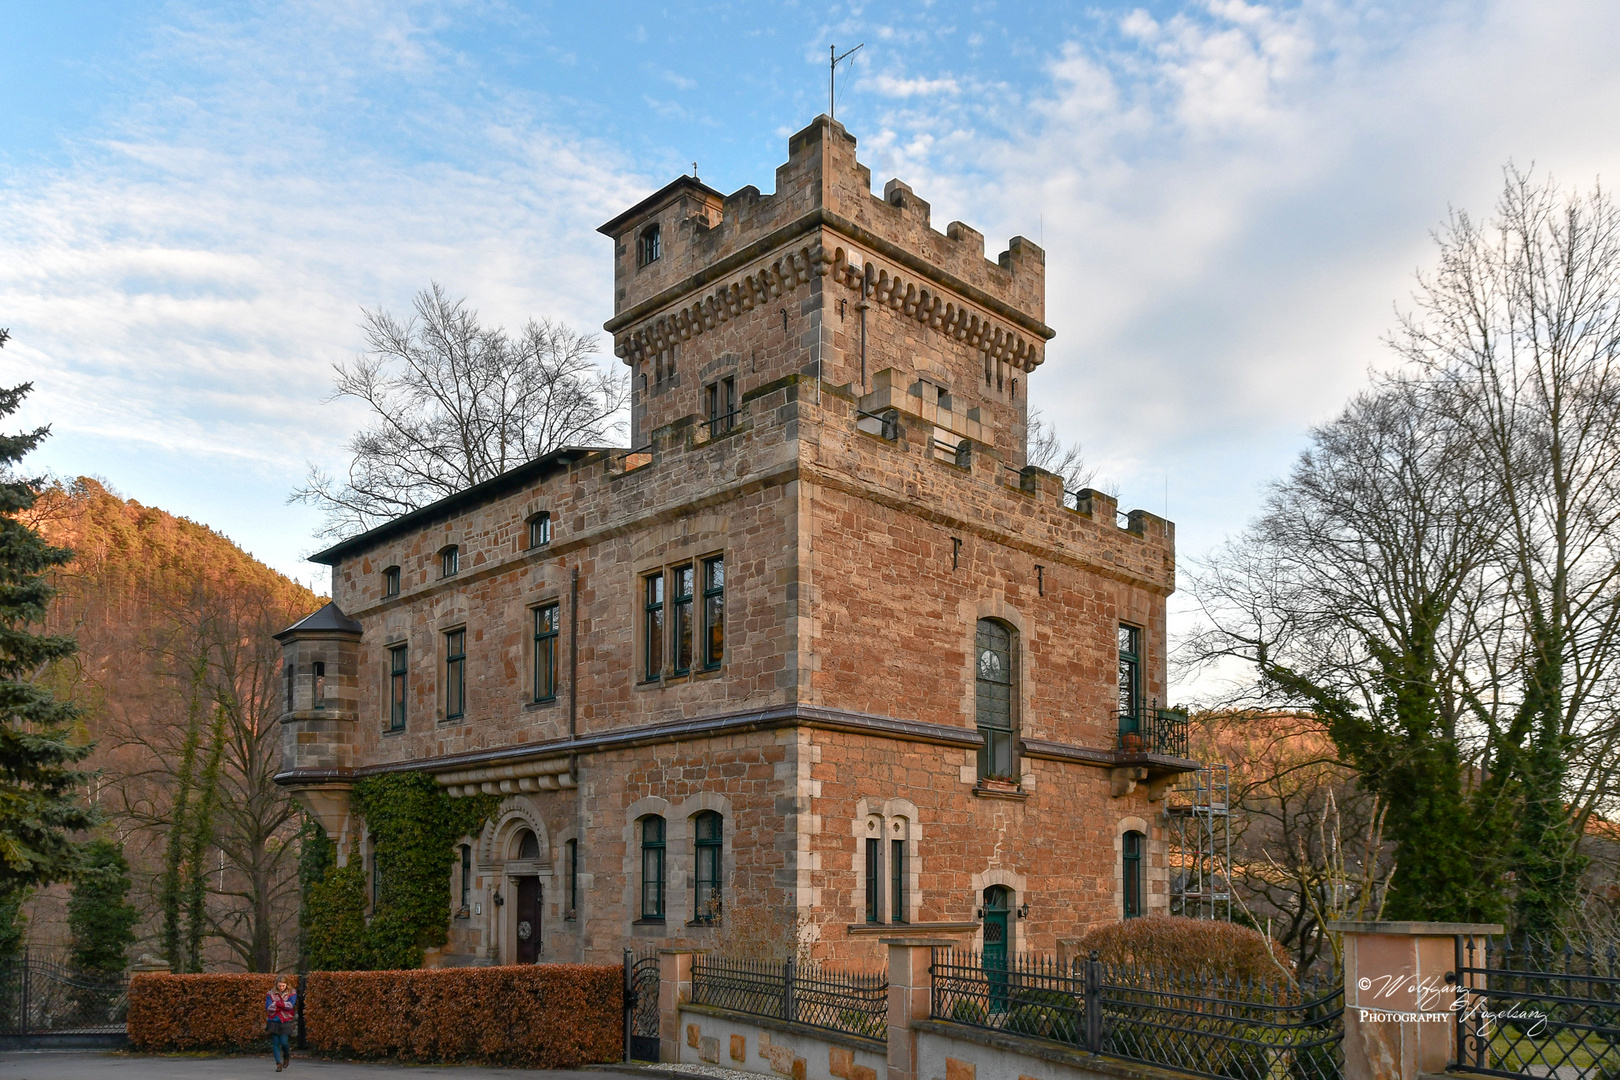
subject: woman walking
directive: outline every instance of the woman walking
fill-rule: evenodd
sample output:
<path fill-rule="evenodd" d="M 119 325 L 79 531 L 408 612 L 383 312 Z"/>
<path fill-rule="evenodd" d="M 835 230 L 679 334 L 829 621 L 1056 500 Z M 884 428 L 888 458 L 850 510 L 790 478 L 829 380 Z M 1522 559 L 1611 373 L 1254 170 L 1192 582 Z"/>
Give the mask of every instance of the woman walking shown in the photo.
<path fill-rule="evenodd" d="M 296 1029 L 297 992 L 290 989 L 287 976 L 280 976 L 266 998 L 267 1027 L 277 1071 L 283 1071 L 290 1063 L 289 1037 Z"/>

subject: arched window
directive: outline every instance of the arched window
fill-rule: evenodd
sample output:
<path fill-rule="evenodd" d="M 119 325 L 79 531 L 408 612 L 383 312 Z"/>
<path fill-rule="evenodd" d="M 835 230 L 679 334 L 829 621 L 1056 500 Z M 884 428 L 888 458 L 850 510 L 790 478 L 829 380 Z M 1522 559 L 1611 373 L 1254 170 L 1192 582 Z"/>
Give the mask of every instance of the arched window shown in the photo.
<path fill-rule="evenodd" d="M 663 920 L 665 916 L 665 819 L 654 815 L 641 818 L 641 919 L 646 920 Z"/>
<path fill-rule="evenodd" d="M 1123 914 L 1125 918 L 1134 918 L 1143 914 L 1143 885 L 1142 866 L 1145 838 L 1144 833 L 1132 830 L 1122 834 L 1122 868 Z"/>
<path fill-rule="evenodd" d="M 459 548 L 453 544 L 442 549 L 440 553 L 441 565 L 441 577 L 453 576 L 459 572 Z"/>
<path fill-rule="evenodd" d="M 706 923 L 719 921 L 722 904 L 721 882 L 723 847 L 723 818 L 718 812 L 704 810 L 694 817 L 695 856 L 694 921 Z"/>
<path fill-rule="evenodd" d="M 552 524 L 549 512 L 541 511 L 531 516 L 528 520 L 529 531 L 528 540 L 529 549 L 536 548 L 549 544 L 552 538 Z"/>
<path fill-rule="evenodd" d="M 519 860 L 529 861 L 538 860 L 541 856 L 538 838 L 532 830 L 525 829 L 518 836 L 516 843 L 517 852 L 515 858 Z"/>
<path fill-rule="evenodd" d="M 1016 686 L 1013 632 L 1004 623 L 991 619 L 980 619 L 977 625 L 975 650 L 976 688 L 976 724 L 984 742 L 979 751 L 978 774 L 980 778 L 1016 779 L 1014 743 Z"/>

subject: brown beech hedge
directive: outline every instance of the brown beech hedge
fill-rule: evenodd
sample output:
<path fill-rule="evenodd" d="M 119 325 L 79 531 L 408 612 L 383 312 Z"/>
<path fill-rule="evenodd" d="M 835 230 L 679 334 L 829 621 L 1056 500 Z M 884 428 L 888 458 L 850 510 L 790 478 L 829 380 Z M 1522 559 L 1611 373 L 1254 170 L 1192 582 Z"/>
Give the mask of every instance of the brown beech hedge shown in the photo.
<path fill-rule="evenodd" d="M 142 973 L 132 976 L 129 993 L 128 1032 L 132 1047 L 148 1051 L 233 1050 L 267 1047 L 265 999 L 277 976 L 269 974 L 224 974 L 178 975 Z"/>
<path fill-rule="evenodd" d="M 334 1056 L 429 1062 L 465 1062 L 533 1068 L 562 1068 L 622 1060 L 622 968 L 617 965 L 544 965 L 372 972 L 316 972 L 309 974 L 304 1008 L 308 1046 Z"/>
<path fill-rule="evenodd" d="M 503 967 L 371 972 L 315 972 L 308 975 L 303 1005 L 308 1048 L 320 1053 L 349 1058 L 383 1058 L 423 1062 L 462 1062 L 535 1068 L 563 1068 L 622 1059 L 622 968 L 616 965 L 527 965 Z M 275 975 L 184 975 L 140 974 L 131 979 L 129 1029 L 132 1046 L 145 1051 L 266 1049 L 264 1000 Z"/>

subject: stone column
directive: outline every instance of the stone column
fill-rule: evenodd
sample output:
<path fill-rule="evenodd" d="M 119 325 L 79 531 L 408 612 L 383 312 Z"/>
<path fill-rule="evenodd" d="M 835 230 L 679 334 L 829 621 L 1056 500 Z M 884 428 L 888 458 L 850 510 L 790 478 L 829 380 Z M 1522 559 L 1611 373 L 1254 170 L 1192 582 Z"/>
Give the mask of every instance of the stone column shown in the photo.
<path fill-rule="evenodd" d="M 916 1034 L 912 1026 L 913 1020 L 925 1020 L 930 1016 L 932 982 L 930 969 L 933 947 L 950 947 L 957 944 L 948 939 L 911 938 L 883 938 L 880 943 L 888 947 L 888 1080 L 918 1080 Z"/>
<path fill-rule="evenodd" d="M 1345 1080 L 1418 1080 L 1419 1076 L 1443 1074 L 1456 1056 L 1456 993 L 1445 977 L 1456 969 L 1456 937 L 1482 937 L 1503 933 L 1501 925 L 1428 922 L 1338 922 L 1327 924 L 1330 930 L 1343 933 L 1345 998 L 1344 1029 Z"/>
<path fill-rule="evenodd" d="M 679 1005 L 690 999 L 694 956 L 704 954 L 707 950 L 665 949 L 660 951 L 659 1024 L 659 1059 L 661 1063 L 679 1063 L 681 1040 Z"/>

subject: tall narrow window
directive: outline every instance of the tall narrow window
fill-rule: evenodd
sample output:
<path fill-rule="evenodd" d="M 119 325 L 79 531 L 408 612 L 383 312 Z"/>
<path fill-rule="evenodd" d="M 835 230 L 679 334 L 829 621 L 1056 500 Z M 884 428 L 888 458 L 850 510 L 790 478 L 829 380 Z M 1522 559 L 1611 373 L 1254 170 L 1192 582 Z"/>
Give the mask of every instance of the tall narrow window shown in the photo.
<path fill-rule="evenodd" d="M 657 679 L 663 674 L 664 662 L 664 577 L 661 572 L 647 576 L 644 580 L 645 597 L 644 614 L 645 660 L 645 679 L 650 680 Z"/>
<path fill-rule="evenodd" d="M 284 661 L 283 669 L 284 675 L 284 698 L 285 706 L 284 711 L 289 712 L 294 710 L 295 665 L 288 661 Z"/>
<path fill-rule="evenodd" d="M 394 731 L 403 730 L 406 725 L 408 650 L 406 644 L 389 649 L 389 730 Z"/>
<path fill-rule="evenodd" d="M 578 839 L 569 839 L 565 844 L 568 900 L 565 918 L 571 921 L 577 917 L 578 901 Z"/>
<path fill-rule="evenodd" d="M 882 887 L 881 866 L 881 840 L 874 837 L 868 837 L 865 842 L 865 867 L 866 871 L 865 906 L 865 922 L 877 924 L 880 920 L 880 900 Z"/>
<path fill-rule="evenodd" d="M 673 615 L 673 669 L 675 674 L 686 674 L 692 666 L 694 646 L 693 604 L 694 600 L 694 571 L 691 564 L 673 569 L 671 573 L 673 581 L 672 595 Z"/>
<path fill-rule="evenodd" d="M 472 863 L 471 858 L 472 850 L 471 845 L 462 844 L 460 848 L 461 862 L 460 908 L 464 910 L 468 909 L 470 900 Z"/>
<path fill-rule="evenodd" d="M 719 921 L 722 907 L 721 880 L 723 847 L 723 817 L 714 811 L 703 811 L 696 816 L 694 823 L 696 865 L 694 899 L 694 921 L 706 923 Z"/>
<path fill-rule="evenodd" d="M 662 920 L 665 916 L 665 820 L 658 816 L 649 816 L 641 819 L 641 919 L 646 920 Z"/>
<path fill-rule="evenodd" d="M 637 249 L 638 265 L 645 266 L 661 258 L 661 238 L 660 227 L 656 222 L 644 228 L 639 234 L 637 242 Z"/>
<path fill-rule="evenodd" d="M 906 923 L 905 885 L 906 875 L 905 841 L 901 839 L 892 839 L 890 846 L 890 923 Z"/>
<path fill-rule="evenodd" d="M 384 596 L 389 597 L 399 596 L 401 583 L 399 566 L 386 568 L 383 572 Z"/>
<path fill-rule="evenodd" d="M 1140 629 L 1123 624 L 1118 627 L 1118 685 L 1119 711 L 1122 717 L 1136 717 L 1139 711 L 1141 693 L 1140 666 Z"/>
<path fill-rule="evenodd" d="M 313 676 L 313 694 L 312 709 L 324 709 L 326 705 L 325 691 L 326 686 L 325 663 L 316 661 L 312 666 Z"/>
<path fill-rule="evenodd" d="M 706 389 L 709 431 L 710 437 L 730 430 L 734 427 L 736 411 L 735 377 L 728 377 L 709 385 Z"/>
<path fill-rule="evenodd" d="M 441 562 L 441 577 L 452 576 L 459 572 L 459 548 L 453 545 L 443 549 L 440 554 Z"/>
<path fill-rule="evenodd" d="M 529 531 L 528 544 L 531 549 L 543 546 L 550 543 L 552 538 L 552 529 L 550 513 L 543 511 L 532 516 L 529 520 Z"/>
<path fill-rule="evenodd" d="M 534 648 L 534 701 L 554 700 L 557 693 L 559 625 L 559 604 L 553 603 L 535 609 Z"/>
<path fill-rule="evenodd" d="M 465 714 L 465 630 L 455 630 L 446 633 L 446 692 L 445 701 L 446 719 L 459 719 Z"/>
<path fill-rule="evenodd" d="M 719 667 L 723 659 L 725 639 L 724 606 L 725 574 L 723 557 L 717 556 L 703 561 L 703 652 L 702 661 L 705 668 Z"/>
<path fill-rule="evenodd" d="M 1125 918 L 1134 918 L 1143 914 L 1142 862 L 1145 835 L 1138 831 L 1129 831 L 1123 834 L 1122 853 L 1123 914 Z"/>
<path fill-rule="evenodd" d="M 980 619 L 977 625 L 976 642 L 976 709 L 978 730 L 984 741 L 978 755 L 978 773 L 981 778 L 991 777 L 1010 780 L 1015 777 L 1014 748 L 1014 662 L 1012 633 L 1003 623 L 989 619 Z"/>

